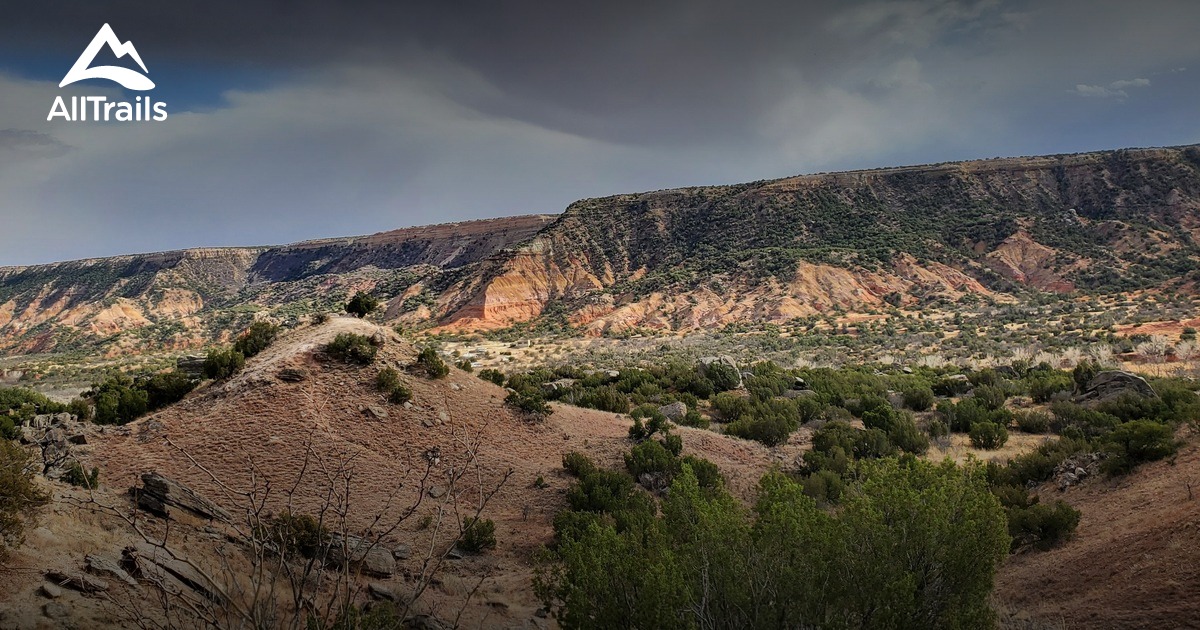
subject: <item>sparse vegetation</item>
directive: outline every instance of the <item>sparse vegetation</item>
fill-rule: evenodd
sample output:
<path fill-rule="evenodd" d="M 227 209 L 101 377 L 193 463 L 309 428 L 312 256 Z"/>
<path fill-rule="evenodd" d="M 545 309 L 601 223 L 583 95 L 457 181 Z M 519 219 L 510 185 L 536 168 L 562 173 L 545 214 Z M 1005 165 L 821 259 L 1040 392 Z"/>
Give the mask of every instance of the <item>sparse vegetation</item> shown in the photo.
<path fill-rule="evenodd" d="M 418 355 L 416 360 L 416 364 L 429 378 L 438 379 L 445 378 L 449 373 L 449 367 L 439 355 L 435 349 L 431 347 L 426 347 L 421 350 Z"/>
<path fill-rule="evenodd" d="M 203 367 L 203 373 L 206 378 L 217 380 L 226 380 L 242 370 L 245 364 L 245 356 L 240 352 L 232 348 L 217 348 L 209 351 Z"/>
<path fill-rule="evenodd" d="M 466 517 L 463 523 L 463 528 L 459 543 L 463 551 L 470 553 L 480 553 L 486 550 L 495 548 L 497 543 L 495 535 L 495 523 L 490 519 Z"/>
<path fill-rule="evenodd" d="M 49 496 L 34 483 L 34 466 L 31 455 L 17 444 L 7 440 L 0 440 L 0 561 L 7 560 L 10 548 L 21 545 L 26 526 L 33 517 L 37 508 L 49 503 Z"/>
<path fill-rule="evenodd" d="M 390 403 L 395 404 L 403 404 L 412 399 L 412 391 L 401 380 L 399 371 L 390 367 L 384 367 L 377 375 L 375 384 L 377 390 L 384 394 Z"/>
<path fill-rule="evenodd" d="M 360 318 L 364 318 L 379 307 L 379 300 L 370 294 L 358 292 L 349 300 L 345 306 L 346 312 Z"/>
<path fill-rule="evenodd" d="M 247 359 L 255 356 L 270 346 L 278 335 L 280 330 L 279 326 L 266 321 L 259 320 L 253 323 L 234 343 L 233 350 L 240 353 Z"/>
<path fill-rule="evenodd" d="M 340 333 L 324 347 L 325 352 L 332 357 L 346 363 L 364 365 L 372 363 L 375 359 L 378 349 L 371 341 L 369 337 L 353 333 Z"/>

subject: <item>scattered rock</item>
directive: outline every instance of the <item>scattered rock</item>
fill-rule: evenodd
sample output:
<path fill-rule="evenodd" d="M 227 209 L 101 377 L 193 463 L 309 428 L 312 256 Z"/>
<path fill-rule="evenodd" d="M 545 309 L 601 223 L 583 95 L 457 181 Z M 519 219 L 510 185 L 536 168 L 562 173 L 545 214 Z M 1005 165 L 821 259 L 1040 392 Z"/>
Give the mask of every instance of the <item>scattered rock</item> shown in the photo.
<path fill-rule="evenodd" d="M 742 387 L 743 374 L 738 368 L 735 360 L 731 357 L 727 355 L 715 356 L 704 357 L 700 358 L 697 367 L 697 374 L 702 377 L 707 375 L 708 366 L 717 363 L 721 363 L 733 368 L 733 372 L 738 375 L 738 380 L 736 387 Z"/>
<path fill-rule="evenodd" d="M 371 335 L 370 342 L 374 347 L 382 347 L 386 342 L 386 337 L 382 331 L 377 331 Z"/>
<path fill-rule="evenodd" d="M 658 411 L 664 415 L 669 420 L 677 423 L 682 421 L 688 412 L 688 408 L 685 403 L 677 401 L 673 403 L 659 407 Z"/>
<path fill-rule="evenodd" d="M 450 383 L 450 389 L 454 391 L 459 391 L 462 389 L 460 385 L 456 383 Z"/>
<path fill-rule="evenodd" d="M 64 592 L 62 588 L 54 584 L 48 582 L 41 585 L 41 594 L 46 597 L 52 599 L 56 599 L 63 596 Z"/>
<path fill-rule="evenodd" d="M 806 381 L 802 378 L 797 376 L 798 377 L 794 377 L 794 381 L 791 389 L 796 390 L 805 390 L 810 388 Z"/>
<path fill-rule="evenodd" d="M 326 557 L 329 563 L 336 567 L 344 567 L 348 563 L 365 574 L 380 577 L 390 577 L 395 573 L 396 565 L 392 551 L 381 545 L 360 537 L 348 535 L 334 534 L 331 539 Z"/>
<path fill-rule="evenodd" d="M 67 441 L 72 444 L 77 445 L 86 445 L 88 442 L 86 434 L 81 433 L 69 436 L 68 435 Z"/>
<path fill-rule="evenodd" d="M 444 410 L 438 412 L 438 424 L 440 425 L 446 423 L 450 421 L 450 417 L 448 413 Z"/>
<path fill-rule="evenodd" d="M 446 626 L 434 617 L 427 615 L 415 615 L 408 620 L 408 627 L 414 630 L 445 630 Z"/>
<path fill-rule="evenodd" d="M 53 570 L 46 572 L 46 579 L 53 584 L 86 593 L 94 593 L 108 590 L 108 583 L 101 579 L 83 573 Z"/>
<path fill-rule="evenodd" d="M 398 560 L 403 560 L 408 559 L 411 555 L 411 547 L 406 544 L 399 544 L 392 552 L 394 558 Z"/>
<path fill-rule="evenodd" d="M 380 406 L 374 405 L 366 407 L 365 413 L 372 418 L 379 420 L 387 419 L 389 416 L 387 410 Z"/>
<path fill-rule="evenodd" d="M 278 372 L 277 377 L 280 381 L 292 383 L 304 381 L 307 377 L 306 373 L 303 370 L 295 368 L 285 368 Z"/>
<path fill-rule="evenodd" d="M 421 421 L 422 426 L 426 428 L 431 428 L 436 426 L 436 422 L 430 418 L 426 418 Z"/>
<path fill-rule="evenodd" d="M 576 379 L 565 378 L 545 383 L 542 386 L 543 393 L 550 394 L 563 390 L 569 389 L 577 383 Z"/>
<path fill-rule="evenodd" d="M 619 378 L 621 373 L 617 370 L 609 370 L 605 372 L 606 376 L 610 378 Z"/>
<path fill-rule="evenodd" d="M 93 573 L 108 575 L 132 586 L 137 586 L 136 582 L 120 565 L 116 560 L 107 557 L 94 554 L 88 554 L 85 558 L 86 568 Z"/>
<path fill-rule="evenodd" d="M 905 366 L 900 370 L 905 374 L 913 374 L 913 371 L 911 367 Z"/>
<path fill-rule="evenodd" d="M 377 600 L 395 602 L 399 600 L 399 599 L 394 591 L 382 584 L 372 582 L 368 584 L 367 588 L 369 596 Z"/>
<path fill-rule="evenodd" d="M 414 407 L 413 402 L 409 401 L 403 404 L 404 409 L 409 410 L 413 409 Z"/>
<path fill-rule="evenodd" d="M 207 358 L 205 355 L 188 355 L 177 359 L 177 369 L 190 375 L 201 375 Z"/>
<path fill-rule="evenodd" d="M 463 552 L 456 547 L 450 549 L 447 553 L 446 558 L 452 560 L 460 560 L 464 558 Z"/>
<path fill-rule="evenodd" d="M 432 485 L 428 491 L 428 495 L 432 498 L 436 499 L 441 497 L 446 494 L 446 490 L 444 487 L 437 485 Z"/>
<path fill-rule="evenodd" d="M 69 618 L 73 611 L 71 605 L 65 602 L 52 601 L 47 603 L 43 607 L 43 614 L 50 619 L 60 620 Z"/>
<path fill-rule="evenodd" d="M 139 542 L 125 549 L 125 554 L 144 575 L 162 575 L 160 569 L 202 597 L 211 601 L 222 601 L 221 593 L 208 579 L 185 560 L 174 555 L 166 549 L 143 542 Z M 155 567 L 148 567 L 149 563 Z"/>
<path fill-rule="evenodd" d="M 1129 372 L 1115 370 L 1100 372 L 1089 381 L 1083 393 L 1079 398 L 1080 402 L 1102 402 L 1118 398 L 1127 394 L 1132 394 L 1146 398 L 1159 398 L 1153 389 L 1144 378 Z"/>
<path fill-rule="evenodd" d="M 187 510 L 204 518 L 226 520 L 231 519 L 226 511 L 182 484 L 156 473 L 144 473 L 142 477 L 143 486 L 138 495 L 138 506 L 145 506 L 142 497 L 149 495 L 153 501 L 145 502 L 152 505 L 156 502 L 163 505 L 173 505 Z M 165 508 L 161 515 L 167 516 Z"/>

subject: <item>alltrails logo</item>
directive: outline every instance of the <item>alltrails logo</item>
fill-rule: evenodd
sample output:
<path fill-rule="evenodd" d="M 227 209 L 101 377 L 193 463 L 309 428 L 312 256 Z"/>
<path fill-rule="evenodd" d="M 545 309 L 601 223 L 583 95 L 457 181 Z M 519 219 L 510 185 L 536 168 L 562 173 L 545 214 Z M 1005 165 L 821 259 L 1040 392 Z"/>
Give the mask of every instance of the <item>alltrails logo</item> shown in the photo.
<path fill-rule="evenodd" d="M 144 72 L 149 72 L 132 42 L 121 42 L 109 24 L 104 24 L 61 82 L 60 88 L 85 79 L 106 79 L 117 83 L 129 90 L 146 91 L 153 89 L 155 85 L 148 77 L 131 69 L 117 66 L 91 66 L 96 56 L 106 45 L 118 59 L 129 55 Z M 104 96 L 71 96 L 69 108 L 62 96 L 57 96 L 47 117 L 47 122 L 59 117 L 67 121 L 163 121 L 167 119 L 166 103 L 153 101 L 149 96 L 137 96 L 133 102 L 110 101 Z"/>

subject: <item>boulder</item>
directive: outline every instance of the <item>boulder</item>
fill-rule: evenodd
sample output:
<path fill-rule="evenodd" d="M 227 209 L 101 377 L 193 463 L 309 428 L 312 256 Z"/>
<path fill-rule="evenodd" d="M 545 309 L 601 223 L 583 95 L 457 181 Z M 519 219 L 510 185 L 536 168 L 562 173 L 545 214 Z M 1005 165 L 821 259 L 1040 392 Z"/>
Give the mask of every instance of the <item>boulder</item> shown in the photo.
<path fill-rule="evenodd" d="M 281 381 L 291 383 L 300 382 L 304 381 L 307 377 L 306 373 L 303 370 L 295 368 L 284 368 L 277 373 L 277 378 Z"/>
<path fill-rule="evenodd" d="M 682 421 L 688 412 L 688 406 L 684 403 L 679 401 L 659 407 L 658 411 L 669 420 L 677 423 Z"/>
<path fill-rule="evenodd" d="M 46 579 L 54 585 L 68 588 L 85 593 L 105 592 L 108 588 L 108 582 L 84 573 L 51 570 L 46 573 Z"/>
<path fill-rule="evenodd" d="M 87 570 L 93 573 L 111 576 L 131 586 L 137 586 L 136 581 L 120 566 L 119 562 L 114 559 L 95 554 L 88 554 L 85 558 L 86 566 Z"/>
<path fill-rule="evenodd" d="M 1116 370 L 1100 372 L 1090 380 L 1079 398 L 1079 402 L 1089 402 L 1098 403 L 1118 398 L 1127 394 L 1132 394 L 1146 398 L 1158 398 L 1158 396 L 1144 378 L 1133 373 Z"/>
<path fill-rule="evenodd" d="M 170 505 L 182 508 L 204 518 L 224 520 L 228 521 L 230 517 L 226 511 L 182 484 L 156 473 L 144 473 L 142 477 L 143 486 L 138 493 L 138 500 L 139 506 L 147 507 L 158 504 L 164 506 Z M 164 509 L 160 514 L 167 516 Z"/>
<path fill-rule="evenodd" d="M 373 405 L 366 407 L 365 412 L 368 417 L 379 420 L 387 419 L 389 415 L 388 411 L 380 406 Z"/>
<path fill-rule="evenodd" d="M 46 603 L 43 607 L 43 613 L 46 618 L 57 620 L 66 620 L 74 613 L 71 605 L 65 602 L 53 601 Z"/>
<path fill-rule="evenodd" d="M 569 389 L 577 383 L 576 379 L 565 378 L 545 383 L 542 386 L 543 393 L 550 394 L 563 390 Z"/>
<path fill-rule="evenodd" d="M 400 601 L 395 592 L 383 584 L 372 582 L 367 585 L 368 595 L 374 599 L 382 601 L 388 601 L 393 602 Z"/>
<path fill-rule="evenodd" d="M 388 578 L 392 576 L 396 569 L 396 562 L 391 550 L 381 545 L 360 537 L 349 535 L 333 534 L 331 538 L 326 557 L 328 562 L 338 568 L 344 567 L 348 564 L 366 575 Z"/>
<path fill-rule="evenodd" d="M 190 589 L 208 601 L 220 602 L 223 598 L 219 590 L 209 578 L 192 566 L 189 562 L 164 548 L 144 542 L 138 542 L 134 546 L 125 548 L 124 555 L 145 576 L 160 577 L 167 575 L 174 580 Z"/>
<path fill-rule="evenodd" d="M 202 374 L 207 357 L 204 355 L 187 355 L 177 359 L 176 369 L 193 376 Z"/>
<path fill-rule="evenodd" d="M 62 588 L 52 583 L 46 582 L 41 585 L 41 594 L 45 597 L 51 599 L 56 599 L 63 596 L 64 592 Z"/>
<path fill-rule="evenodd" d="M 796 390 L 806 390 L 810 388 L 806 381 L 802 378 L 797 376 L 794 379 L 791 389 Z"/>
<path fill-rule="evenodd" d="M 697 374 L 702 377 L 707 376 L 708 366 L 717 363 L 721 363 L 731 368 L 736 375 L 738 379 L 736 387 L 741 387 L 743 377 L 742 373 L 738 368 L 736 361 L 731 357 L 728 355 L 701 357 L 697 366 Z"/>

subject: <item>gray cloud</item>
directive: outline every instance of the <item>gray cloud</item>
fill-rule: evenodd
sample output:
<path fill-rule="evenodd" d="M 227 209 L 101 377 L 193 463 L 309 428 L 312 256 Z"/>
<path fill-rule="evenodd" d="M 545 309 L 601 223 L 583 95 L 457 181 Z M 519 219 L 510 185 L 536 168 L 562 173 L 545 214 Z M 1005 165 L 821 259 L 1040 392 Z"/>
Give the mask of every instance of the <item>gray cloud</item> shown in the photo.
<path fill-rule="evenodd" d="M 1144 88 L 1152 85 L 1149 79 L 1141 78 L 1126 80 L 1119 80 L 1112 82 L 1106 86 L 1095 85 L 1077 84 L 1074 89 L 1075 93 L 1083 97 L 1096 98 L 1127 98 L 1129 95 L 1127 90 L 1134 88 Z"/>
<path fill-rule="evenodd" d="M 1200 140 L 1191 107 L 1200 90 L 1180 69 L 1200 62 L 1200 4 L 1181 0 L 1146 0 L 1135 8 L 1116 0 L 939 0 L 722 3 L 714 0 L 592 3 L 506 2 L 435 3 L 282 1 L 145 3 L 50 0 L 14 8 L 0 27 L 5 73 L 0 76 L 0 156 L 0 264 L 211 244 L 253 244 L 374 231 L 415 224 L 525 212 L 557 212 L 576 198 L 684 185 L 732 182 L 843 168 Z M 55 94 L 59 77 L 32 79 L 20 61 L 48 55 L 70 63 L 104 21 L 135 43 L 161 88 L 216 83 L 225 75 L 260 77 L 241 89 L 220 88 L 193 112 L 173 107 L 169 122 L 134 127 L 44 121 Z M 1138 90 L 1115 122 L 1105 108 Z M 1154 116 L 1127 115 L 1145 105 Z"/>

